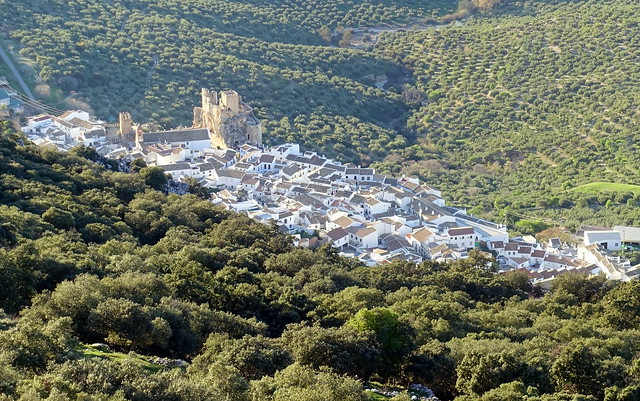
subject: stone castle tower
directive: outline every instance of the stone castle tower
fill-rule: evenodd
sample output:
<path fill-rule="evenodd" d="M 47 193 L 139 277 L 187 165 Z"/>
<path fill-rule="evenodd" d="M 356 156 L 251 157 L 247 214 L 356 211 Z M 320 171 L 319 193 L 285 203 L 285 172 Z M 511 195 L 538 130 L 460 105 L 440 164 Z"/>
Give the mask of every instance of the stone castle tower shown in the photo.
<path fill-rule="evenodd" d="M 211 133 L 212 146 L 223 148 L 233 148 L 243 144 L 248 144 L 262 146 L 262 138 L 261 123 L 254 115 L 251 107 L 243 102 L 238 93 L 232 90 L 224 91 L 218 93 L 202 88 L 202 107 L 194 107 L 194 128 L 208 128 Z"/>
<path fill-rule="evenodd" d="M 122 112 L 120 113 L 119 114 L 119 134 L 121 137 L 125 137 L 132 133 L 133 128 L 132 124 L 132 118 L 129 112 Z"/>

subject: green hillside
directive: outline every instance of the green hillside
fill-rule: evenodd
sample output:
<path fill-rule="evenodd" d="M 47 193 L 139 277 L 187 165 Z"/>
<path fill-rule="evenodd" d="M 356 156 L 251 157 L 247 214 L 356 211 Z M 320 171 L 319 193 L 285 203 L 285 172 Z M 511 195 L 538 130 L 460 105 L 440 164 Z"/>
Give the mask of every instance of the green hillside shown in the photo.
<path fill-rule="evenodd" d="M 461 2 L 457 14 L 454 1 L 375 0 L 289 1 L 238 0 L 234 1 L 78 1 L 0 0 L 0 27 L 5 35 L 22 45 L 21 55 L 41 65 L 40 75 L 52 86 L 76 93 L 75 98 L 86 101 L 100 117 L 113 122 L 119 111 L 130 110 L 137 121 L 154 121 L 166 127 L 189 124 L 202 87 L 236 89 L 254 108 L 263 122 L 267 143 L 294 141 L 338 159 L 377 167 L 380 171 L 418 175 L 442 190 L 447 198 L 487 218 L 516 223 L 511 211 L 574 228 L 581 224 L 640 224 L 635 208 L 640 198 L 634 191 L 572 191 L 588 183 L 637 184 L 639 156 L 635 130 L 638 125 L 638 48 L 635 44 L 640 4 L 621 0 L 589 1 L 503 1 L 491 11 L 466 12 L 473 3 Z M 378 42 L 360 50 L 348 46 L 351 28 L 391 27 L 404 26 L 402 30 L 381 34 Z M 463 20 L 440 24 L 464 15 L 471 15 Z M 473 0 L 479 6 L 496 2 Z"/>
<path fill-rule="evenodd" d="M 621 184 L 606 182 L 595 182 L 593 183 L 585 184 L 580 186 L 573 189 L 574 191 L 586 193 L 595 194 L 606 192 L 622 193 L 626 193 L 630 192 L 635 194 L 640 192 L 640 186 L 638 185 Z"/>
<path fill-rule="evenodd" d="M 165 194 L 164 173 L 150 166 L 130 174 L 109 170 L 95 152 L 81 147 L 64 154 L 32 145 L 23 137 L 8 131 L 5 123 L 0 124 L 0 390 L 1 400 L 145 400 L 363 401 L 385 398 L 368 390 L 373 382 L 405 388 L 412 383 L 427 385 L 441 400 L 474 401 L 504 400 L 545 401 L 580 400 L 635 400 L 640 392 L 639 282 L 619 283 L 570 275 L 557 278 L 551 292 L 545 295 L 522 274 L 498 275 L 487 268 L 492 263 L 479 253 L 452 264 L 426 262 L 419 265 L 404 262 L 368 267 L 325 246 L 315 251 L 292 248 L 289 237 L 272 227 L 220 209 L 194 195 Z M 406 392 L 393 399 L 399 401 L 411 398 Z"/>
<path fill-rule="evenodd" d="M 129 1 L 64 0 L 44 1 L 32 0 L 24 1 L 0 0 L 0 30 L 23 45 L 20 54 L 42 66 L 40 76 L 47 82 L 76 93 L 76 98 L 86 100 L 98 116 L 114 122 L 119 111 L 129 110 L 137 122 L 154 121 L 168 128 L 191 124 L 193 107 L 199 105 L 201 86 L 217 89 L 233 88 L 255 107 L 260 117 L 265 119 L 266 137 L 275 142 L 292 137 L 310 147 L 315 146 L 329 155 L 356 162 L 382 159 L 388 149 L 403 148 L 407 141 L 389 125 L 408 110 L 398 94 L 385 92 L 375 87 L 375 78 L 380 75 L 401 76 L 406 73 L 396 64 L 362 51 L 329 47 L 331 30 L 336 30 L 335 43 L 343 39 L 343 28 L 422 21 L 449 10 L 455 2 L 450 0 L 309 1 L 201 1 L 197 0 Z M 331 140 L 318 141 L 328 130 L 332 131 Z"/>
<path fill-rule="evenodd" d="M 422 105 L 408 120 L 408 128 L 416 132 L 416 145 L 391 155 L 379 167 L 417 173 L 429 179 L 457 202 L 471 206 L 480 204 L 477 211 L 494 209 L 494 219 L 505 206 L 514 209 L 547 208 L 543 215 L 566 219 L 571 225 L 579 224 L 584 204 L 604 205 L 607 200 L 624 205 L 629 198 L 639 199 L 633 193 L 621 199 L 600 191 L 582 195 L 567 190 L 595 181 L 634 185 L 640 178 L 640 152 L 637 129 L 640 124 L 638 109 L 640 68 L 638 63 L 637 28 L 640 21 L 640 5 L 635 1 L 543 1 L 507 2 L 493 12 L 437 29 L 388 35 L 375 47 L 380 57 L 390 57 L 412 71 L 416 82 L 405 89 Z M 592 213 L 592 223 L 609 224 L 617 219 L 639 223 L 634 210 L 616 210 L 617 218 L 604 212 Z M 575 208 L 579 210 L 558 212 L 549 208 Z"/>

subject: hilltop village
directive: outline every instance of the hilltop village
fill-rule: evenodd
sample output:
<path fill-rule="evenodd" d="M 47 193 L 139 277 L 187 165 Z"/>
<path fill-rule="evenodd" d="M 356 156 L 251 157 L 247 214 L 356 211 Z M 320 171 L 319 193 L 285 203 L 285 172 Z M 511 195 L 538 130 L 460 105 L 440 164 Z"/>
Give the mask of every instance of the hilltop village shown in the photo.
<path fill-rule="evenodd" d="M 121 161 L 123 170 L 134 159 L 143 159 L 147 165 L 160 167 L 177 182 L 192 178 L 211 191 L 211 201 L 227 209 L 242 213 L 267 224 L 276 223 L 282 230 L 294 235 L 296 246 L 313 248 L 328 242 L 344 255 L 356 258 L 370 266 L 399 259 L 418 263 L 425 260 L 446 261 L 466 258 L 473 248 L 496 255 L 501 271 L 522 270 L 535 283 L 546 285 L 562 273 L 605 274 L 608 278 L 627 281 L 640 275 L 640 266 L 633 266 L 625 259 L 610 253 L 630 244 L 640 244 L 640 230 L 630 227 L 588 228 L 579 233 L 582 243 L 577 246 L 565 244 L 554 238 L 547 244 L 538 244 L 534 237 L 510 238 L 506 226 L 471 216 L 464 209 L 447 206 L 439 191 L 413 177 L 391 177 L 376 173 L 375 169 L 340 163 L 313 152 L 301 150 L 298 144 L 284 144 L 271 147 L 263 147 L 261 125 L 251 109 L 235 91 L 216 92 L 203 88 L 201 107 L 194 107 L 193 127 L 159 131 L 151 125 L 135 124 L 128 112 L 120 113 L 118 124 L 107 124 L 83 111 L 69 111 L 59 116 L 41 115 L 30 119 L 22 131 L 39 146 L 54 146 L 64 152 L 77 144 L 94 147 L 100 155 Z"/>

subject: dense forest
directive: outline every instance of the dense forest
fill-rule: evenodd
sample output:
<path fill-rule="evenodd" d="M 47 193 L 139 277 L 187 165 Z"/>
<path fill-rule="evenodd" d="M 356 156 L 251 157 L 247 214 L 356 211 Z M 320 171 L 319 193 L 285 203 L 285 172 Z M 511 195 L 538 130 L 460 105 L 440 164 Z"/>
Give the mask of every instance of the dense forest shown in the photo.
<path fill-rule="evenodd" d="M 430 387 L 441 400 L 630 401 L 640 398 L 640 282 L 619 283 L 573 275 L 561 276 L 548 294 L 532 287 L 524 274 L 494 274 L 490 261 L 478 253 L 452 264 L 426 262 L 419 265 L 404 262 L 368 267 L 340 256 L 328 246 L 313 251 L 293 248 L 289 237 L 273 226 L 260 224 L 244 216 L 224 211 L 198 196 L 195 184 L 187 195 L 168 194 L 166 177 L 157 167 L 136 167 L 132 173 L 119 172 L 89 148 L 76 148 L 66 154 L 35 146 L 2 124 L 0 128 L 0 393 L 2 400 L 337 400 L 381 400 L 385 397 L 363 389 L 419 383 Z M 410 395 L 403 391 L 394 401 L 410 400 Z"/>

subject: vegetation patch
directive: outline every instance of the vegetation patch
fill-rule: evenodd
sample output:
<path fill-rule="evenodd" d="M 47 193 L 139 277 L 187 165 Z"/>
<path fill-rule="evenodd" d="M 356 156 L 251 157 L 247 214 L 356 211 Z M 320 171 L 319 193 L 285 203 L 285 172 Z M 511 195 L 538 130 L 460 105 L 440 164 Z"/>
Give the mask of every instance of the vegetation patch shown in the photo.
<path fill-rule="evenodd" d="M 594 183 L 585 184 L 577 187 L 572 190 L 574 191 L 584 193 L 592 194 L 596 194 L 604 192 L 617 192 L 615 193 L 631 192 L 635 194 L 640 194 L 640 185 L 623 184 L 610 182 L 592 182 Z"/>
<path fill-rule="evenodd" d="M 132 352 L 126 353 L 110 351 L 101 344 L 96 344 L 88 345 L 82 344 L 75 350 L 80 358 L 99 358 L 121 363 L 126 361 L 154 372 L 164 368 L 163 366 L 151 362 L 149 357 Z"/>

